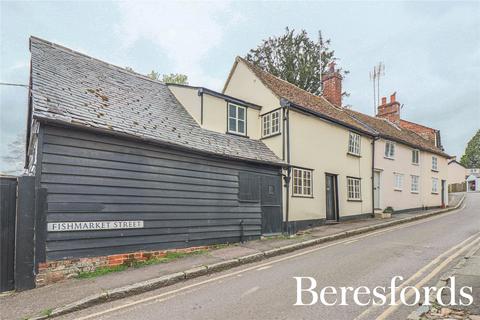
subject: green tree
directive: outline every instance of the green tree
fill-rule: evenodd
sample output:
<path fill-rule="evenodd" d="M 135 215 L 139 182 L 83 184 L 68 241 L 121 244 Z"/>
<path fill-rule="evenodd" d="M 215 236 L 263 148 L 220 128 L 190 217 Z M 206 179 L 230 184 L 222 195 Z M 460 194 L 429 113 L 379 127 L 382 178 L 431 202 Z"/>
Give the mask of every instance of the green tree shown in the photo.
<path fill-rule="evenodd" d="M 328 64 L 339 59 L 335 57 L 335 51 L 330 49 L 331 39 L 323 41 L 320 36 L 318 42 L 310 39 L 306 31 L 302 29 L 298 34 L 294 29 L 290 30 L 287 26 L 285 34 L 264 40 L 258 47 L 249 51 L 245 58 L 248 61 L 268 72 L 301 88 L 318 96 L 321 92 L 321 75 L 326 72 Z M 339 70 L 344 76 L 349 71 Z M 320 61 L 320 52 L 321 54 L 321 64 Z"/>
<path fill-rule="evenodd" d="M 480 166 L 480 130 L 478 130 L 468 143 L 463 156 L 461 157 L 461 161 L 460 161 L 462 165 L 468 168 L 479 168 Z"/>
<path fill-rule="evenodd" d="M 187 85 L 188 83 L 188 76 L 183 74 L 171 73 L 169 74 L 163 74 L 162 81 L 165 83 L 169 83 L 182 84 Z"/>
<path fill-rule="evenodd" d="M 148 74 L 147 75 L 148 77 L 153 80 L 159 80 L 160 78 L 160 74 L 157 72 L 153 70 Z"/>
<path fill-rule="evenodd" d="M 160 75 L 160 73 L 155 71 L 156 70 L 153 70 L 146 76 L 153 80 L 160 80 L 165 83 L 171 83 L 188 85 L 188 76 L 183 74 L 175 73 L 166 74 Z M 133 68 L 126 66 L 125 69 L 132 72 L 135 72 Z"/>

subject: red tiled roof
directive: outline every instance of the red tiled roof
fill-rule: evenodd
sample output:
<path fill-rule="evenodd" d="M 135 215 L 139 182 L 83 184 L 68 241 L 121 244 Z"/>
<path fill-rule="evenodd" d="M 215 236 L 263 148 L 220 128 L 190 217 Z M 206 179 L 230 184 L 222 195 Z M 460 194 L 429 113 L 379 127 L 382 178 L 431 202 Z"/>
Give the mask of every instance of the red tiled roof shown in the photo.
<path fill-rule="evenodd" d="M 379 136 L 408 145 L 412 147 L 428 151 L 446 157 L 450 156 L 435 146 L 435 142 L 432 143 L 430 139 L 425 139 L 422 135 L 407 127 L 407 123 L 413 123 L 403 120 L 404 125 L 397 126 L 385 119 L 374 117 L 349 109 L 337 107 L 332 104 L 321 96 L 317 96 L 302 89 L 265 71 L 242 58 L 238 57 L 235 63 L 242 62 L 261 80 L 263 84 L 273 92 L 277 97 L 285 99 L 292 103 L 301 107 L 312 111 L 320 116 L 325 116 L 349 127 L 368 133 Z M 418 124 L 418 128 L 422 127 L 426 129 L 436 130 Z"/>
<path fill-rule="evenodd" d="M 429 127 L 401 119 L 400 122 L 400 126 L 403 128 L 409 129 L 409 130 L 413 131 L 421 136 L 425 139 L 429 141 L 434 146 L 435 146 L 436 140 L 436 134 L 437 130 Z"/>
<path fill-rule="evenodd" d="M 238 57 L 236 62 L 240 61 L 244 63 L 262 82 L 269 89 L 279 98 L 283 98 L 294 104 L 337 121 L 340 123 L 369 134 L 374 134 L 374 132 L 354 119 L 346 113 L 344 108 L 337 107 L 332 104 L 322 96 L 317 96 L 306 91 L 261 69 L 242 58 Z"/>
<path fill-rule="evenodd" d="M 396 125 L 385 119 L 377 117 L 373 117 L 353 110 L 348 109 L 347 112 L 360 121 L 374 129 L 381 137 L 408 145 L 422 150 L 427 151 L 446 157 L 450 158 L 450 156 L 437 147 L 428 140 L 425 139 L 415 132 L 404 127 Z"/>

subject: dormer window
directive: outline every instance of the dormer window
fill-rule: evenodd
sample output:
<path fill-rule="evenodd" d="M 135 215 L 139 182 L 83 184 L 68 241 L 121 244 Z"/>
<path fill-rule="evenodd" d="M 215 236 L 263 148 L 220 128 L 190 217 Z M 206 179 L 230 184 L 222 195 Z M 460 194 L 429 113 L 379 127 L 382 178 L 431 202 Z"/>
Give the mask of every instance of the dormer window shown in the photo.
<path fill-rule="evenodd" d="M 280 111 L 278 110 L 276 111 L 270 112 L 266 114 L 262 115 L 262 137 L 266 137 L 274 135 L 280 133 Z"/>
<path fill-rule="evenodd" d="M 395 143 L 391 141 L 386 141 L 385 146 L 385 158 L 392 159 L 394 159 L 395 155 Z"/>
<path fill-rule="evenodd" d="M 246 109 L 247 108 L 230 103 L 228 105 L 228 132 L 241 135 L 246 135 Z"/>
<path fill-rule="evenodd" d="M 412 164 L 418 165 L 419 163 L 419 150 L 415 149 L 413 150 L 412 151 Z"/>
<path fill-rule="evenodd" d="M 360 135 L 352 132 L 351 133 L 350 131 L 349 136 L 348 153 L 353 155 L 360 156 Z"/>

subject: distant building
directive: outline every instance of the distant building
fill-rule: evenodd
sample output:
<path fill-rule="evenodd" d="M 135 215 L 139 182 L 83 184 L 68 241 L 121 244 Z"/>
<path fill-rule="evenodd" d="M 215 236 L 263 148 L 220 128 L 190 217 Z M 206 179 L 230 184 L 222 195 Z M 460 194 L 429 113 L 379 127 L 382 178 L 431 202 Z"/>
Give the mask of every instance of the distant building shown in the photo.
<path fill-rule="evenodd" d="M 468 170 L 470 170 L 466 168 L 460 163 L 455 159 L 451 159 L 448 163 L 448 184 L 454 184 L 461 183 L 465 182 L 466 177 L 469 175 Z"/>
<path fill-rule="evenodd" d="M 467 186 L 467 192 L 480 192 L 480 173 L 473 173 L 469 175 L 466 180 Z"/>

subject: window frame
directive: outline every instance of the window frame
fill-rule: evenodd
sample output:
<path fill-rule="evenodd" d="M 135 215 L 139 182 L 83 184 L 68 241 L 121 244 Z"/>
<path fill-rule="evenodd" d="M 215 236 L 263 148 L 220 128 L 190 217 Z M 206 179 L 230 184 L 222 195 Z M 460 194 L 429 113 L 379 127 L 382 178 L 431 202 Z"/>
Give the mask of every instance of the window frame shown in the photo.
<path fill-rule="evenodd" d="M 277 109 L 261 115 L 261 128 L 262 138 L 265 138 L 273 136 L 281 133 L 281 122 L 280 109 Z M 276 117 L 276 119 L 274 119 L 274 114 Z M 268 123 L 268 126 L 266 126 L 266 123 Z"/>
<path fill-rule="evenodd" d="M 395 142 L 388 140 L 387 140 L 385 144 L 384 157 L 388 159 L 395 159 Z"/>
<path fill-rule="evenodd" d="M 420 176 L 416 175 L 411 175 L 411 186 L 410 190 L 412 194 L 413 193 L 418 194 L 419 193 L 420 181 Z M 415 179 L 413 178 L 416 178 L 416 182 L 414 184 Z M 416 186 L 416 188 L 413 187 Z"/>
<path fill-rule="evenodd" d="M 350 154 L 356 156 L 361 156 L 361 135 L 350 131 L 349 133 L 348 150 L 348 154 Z"/>
<path fill-rule="evenodd" d="M 432 156 L 431 166 L 431 170 L 434 171 L 438 171 L 438 158 L 436 156 Z"/>
<path fill-rule="evenodd" d="M 247 134 L 247 107 L 236 104 L 229 102 L 227 104 L 227 133 L 244 136 L 248 135 Z M 231 106 L 235 107 L 236 109 L 235 113 L 235 117 L 231 117 L 230 114 L 230 110 Z M 230 119 L 234 119 L 236 128 L 235 130 L 231 129 L 230 124 Z M 241 132 L 238 130 L 239 126 L 239 122 L 243 122 L 244 126 L 244 132 Z M 239 109 L 243 109 L 244 111 L 244 117 L 243 119 L 239 119 Z"/>
<path fill-rule="evenodd" d="M 313 198 L 313 170 L 309 169 L 296 167 L 292 167 L 292 197 L 298 197 Z M 310 192 L 305 192 L 308 190 Z M 308 186 L 307 182 L 308 180 Z"/>
<path fill-rule="evenodd" d="M 438 187 L 438 178 L 433 177 L 431 178 L 432 184 L 431 193 L 434 194 L 439 194 Z"/>
<path fill-rule="evenodd" d="M 416 149 L 412 149 L 412 164 L 415 165 L 419 165 L 420 157 L 420 150 Z M 414 156 L 416 153 L 416 162 L 413 160 L 415 160 L 415 156 Z"/>
<path fill-rule="evenodd" d="M 353 177 L 347 177 L 347 201 L 362 201 L 361 184 L 361 178 Z M 355 189 L 359 188 L 358 189 L 358 190 Z"/>
<path fill-rule="evenodd" d="M 403 174 L 394 172 L 394 190 L 397 191 L 403 191 L 404 181 L 404 176 Z"/>

